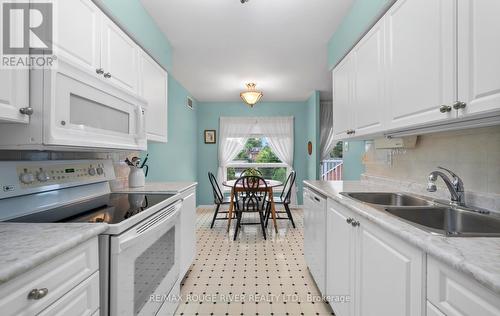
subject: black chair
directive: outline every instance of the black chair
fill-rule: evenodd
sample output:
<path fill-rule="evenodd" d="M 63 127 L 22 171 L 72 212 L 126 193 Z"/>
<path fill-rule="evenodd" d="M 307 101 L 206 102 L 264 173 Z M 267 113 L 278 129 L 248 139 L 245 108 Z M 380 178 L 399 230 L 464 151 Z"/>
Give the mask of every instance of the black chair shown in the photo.
<path fill-rule="evenodd" d="M 273 198 L 275 205 L 283 205 L 285 210 L 283 211 L 276 211 L 276 219 L 287 219 L 291 221 L 293 227 L 296 228 L 289 206 L 291 201 L 291 195 L 294 184 L 295 183 L 296 175 L 295 171 L 292 171 L 287 178 L 280 196 L 276 198 Z M 266 215 L 265 213 L 266 219 L 265 226 L 267 227 L 269 219 L 271 216 L 271 202 L 268 198 L 266 202 L 267 203 L 266 208 Z M 287 217 L 280 217 L 279 214 L 287 214 Z"/>
<path fill-rule="evenodd" d="M 214 203 L 216 206 L 212 222 L 210 228 L 213 228 L 214 224 L 216 220 L 226 220 L 228 219 L 227 214 L 225 217 L 219 218 L 216 216 L 220 213 L 222 214 L 226 214 L 229 212 L 227 211 L 219 211 L 222 204 L 223 205 L 229 205 L 230 203 L 230 198 L 224 196 L 220 188 L 215 176 L 210 172 L 208 172 L 208 177 L 212 187 L 214 199 Z"/>
<path fill-rule="evenodd" d="M 263 178 L 254 176 L 245 176 L 236 180 L 233 191 L 234 193 L 234 197 L 235 209 L 237 221 L 234 236 L 234 240 L 236 240 L 241 225 L 259 225 L 260 223 L 263 233 L 264 239 L 267 239 L 266 234 L 264 221 L 265 219 L 264 215 L 266 202 L 267 190 L 268 190 L 266 181 Z M 258 213 L 260 221 L 258 222 L 242 222 L 243 214 L 247 213 Z"/>

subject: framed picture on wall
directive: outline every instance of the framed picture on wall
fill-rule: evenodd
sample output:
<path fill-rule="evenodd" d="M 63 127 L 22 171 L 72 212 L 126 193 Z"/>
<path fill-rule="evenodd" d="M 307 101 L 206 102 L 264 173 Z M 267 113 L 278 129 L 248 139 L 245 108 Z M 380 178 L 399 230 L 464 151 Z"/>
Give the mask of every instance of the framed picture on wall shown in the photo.
<path fill-rule="evenodd" d="M 216 142 L 216 131 L 214 130 L 205 130 L 204 133 L 204 140 L 205 144 L 215 144 Z"/>

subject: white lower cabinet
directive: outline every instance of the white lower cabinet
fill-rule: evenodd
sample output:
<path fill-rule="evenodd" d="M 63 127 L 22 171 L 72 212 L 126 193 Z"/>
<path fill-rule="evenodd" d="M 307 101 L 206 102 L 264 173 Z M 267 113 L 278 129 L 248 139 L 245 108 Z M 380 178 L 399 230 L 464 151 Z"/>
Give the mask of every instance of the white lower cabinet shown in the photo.
<path fill-rule="evenodd" d="M 429 257 L 427 269 L 427 299 L 438 309 L 443 313 L 435 315 L 459 316 L 496 316 L 500 315 L 500 301 L 499 296 L 484 287 L 469 277 L 458 272 L 433 258 Z"/>
<path fill-rule="evenodd" d="M 99 284 L 98 261 L 98 245 L 97 236 L 86 242 L 15 278 L 0 286 L 0 311 L 1 316 L 46 315 L 92 315 L 99 307 Z M 42 295 L 38 297 L 34 297 L 29 294 L 35 290 L 41 291 Z"/>
<path fill-rule="evenodd" d="M 327 295 L 333 309 L 337 316 L 355 315 L 360 316 L 382 315 L 387 316 L 417 316 L 423 314 L 425 306 L 424 281 L 425 253 L 389 233 L 385 232 L 370 222 L 362 219 L 353 212 L 329 198 L 327 212 L 328 223 L 327 252 Z"/>
<path fill-rule="evenodd" d="M 356 230 L 352 226 L 347 224 L 347 220 L 352 218 L 352 213 L 336 205 L 328 199 L 327 216 L 327 247 L 326 296 L 337 316 L 341 316 L 354 315 L 354 304 L 355 266 L 355 246 Z"/>
<path fill-rule="evenodd" d="M 64 316 L 68 315 L 77 316 L 82 316 L 91 315 L 99 309 L 99 273 L 97 272 L 90 277 L 61 298 L 39 314 L 41 316 Z"/>
<path fill-rule="evenodd" d="M 425 297 L 424 293 L 425 281 L 423 277 L 425 265 L 425 253 L 395 236 L 366 221 L 355 220 L 361 223 L 356 229 L 358 234 L 357 251 L 356 257 L 358 261 L 357 266 L 356 302 L 358 307 L 356 315 L 364 316 L 375 315 L 396 316 L 400 315 L 413 316 L 421 316 L 424 312 Z"/>
<path fill-rule="evenodd" d="M 189 269 L 196 255 L 196 193 L 195 189 L 190 189 L 182 194 L 183 199 L 180 217 L 181 233 L 180 249 L 181 253 L 180 256 L 180 278 L 182 279 Z"/>

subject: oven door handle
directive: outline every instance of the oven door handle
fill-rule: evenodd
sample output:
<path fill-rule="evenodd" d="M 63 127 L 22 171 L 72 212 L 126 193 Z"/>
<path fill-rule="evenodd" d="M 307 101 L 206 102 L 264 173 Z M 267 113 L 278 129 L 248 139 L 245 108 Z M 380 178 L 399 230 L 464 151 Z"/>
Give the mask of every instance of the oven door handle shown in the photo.
<path fill-rule="evenodd" d="M 162 225 L 178 215 L 182 206 L 182 199 L 173 205 L 171 205 L 148 220 L 147 220 L 142 224 L 126 233 L 123 240 L 119 240 L 118 247 L 118 252 L 122 252 L 128 248 L 129 248 L 137 243 L 142 241 L 144 236 L 156 233 L 158 230 L 162 229 Z M 170 213 L 168 215 L 160 219 L 161 215 L 164 212 Z"/>

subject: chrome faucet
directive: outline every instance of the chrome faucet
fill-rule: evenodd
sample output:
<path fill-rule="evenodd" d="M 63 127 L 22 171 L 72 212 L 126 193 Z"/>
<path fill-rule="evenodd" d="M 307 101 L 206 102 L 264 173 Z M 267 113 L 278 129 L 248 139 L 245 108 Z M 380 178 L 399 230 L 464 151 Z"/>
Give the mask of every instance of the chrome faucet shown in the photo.
<path fill-rule="evenodd" d="M 448 172 L 452 176 L 452 180 L 444 173 L 440 171 L 434 171 L 429 174 L 428 179 L 429 181 L 427 187 L 427 192 L 435 192 L 437 189 L 435 182 L 438 178 L 439 175 L 442 178 L 450 192 L 451 196 L 451 204 L 457 206 L 465 206 L 465 195 L 463 182 L 461 178 L 453 172 L 447 169 L 442 167 L 437 168 Z"/>

